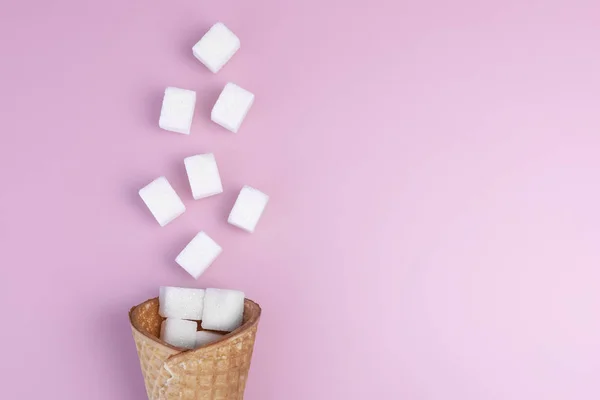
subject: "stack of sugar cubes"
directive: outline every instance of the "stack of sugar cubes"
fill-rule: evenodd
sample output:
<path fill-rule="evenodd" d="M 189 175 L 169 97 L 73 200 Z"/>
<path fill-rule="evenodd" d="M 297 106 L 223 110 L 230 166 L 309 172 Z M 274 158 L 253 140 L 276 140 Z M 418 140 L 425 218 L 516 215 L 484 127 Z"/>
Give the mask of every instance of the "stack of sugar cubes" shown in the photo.
<path fill-rule="evenodd" d="M 188 349 L 192 349 L 207 345 L 220 340 L 227 333 L 233 331 L 242 325 L 244 308 L 244 293 L 240 291 L 214 288 L 202 289 L 171 287 L 161 287 L 159 295 L 159 314 L 166 319 L 161 324 L 161 339 L 172 346 Z M 198 330 L 199 324 L 202 329 Z"/>
<path fill-rule="evenodd" d="M 240 48 L 240 39 L 221 22 L 213 25 L 209 30 L 192 49 L 193 55 L 213 73 L 217 73 Z M 159 121 L 160 129 L 190 135 L 196 102 L 196 91 L 172 87 L 168 87 L 165 91 Z M 211 120 L 226 129 L 234 133 L 238 131 L 254 101 L 254 94 L 231 82 L 226 84 L 212 109 Z M 138 191 L 140 196 L 160 226 L 167 225 L 185 212 L 186 208 L 181 199 L 165 176 L 161 176 Z M 183 160 L 188 178 L 192 196 L 195 201 L 223 193 L 223 188 L 215 156 L 211 153 L 193 155 Z M 196 280 L 209 267 L 223 250 L 205 231 L 200 231 L 177 256 L 175 261 Z M 249 232 L 253 233 L 270 197 L 259 190 L 245 185 L 241 190 L 228 218 L 228 223 Z"/>

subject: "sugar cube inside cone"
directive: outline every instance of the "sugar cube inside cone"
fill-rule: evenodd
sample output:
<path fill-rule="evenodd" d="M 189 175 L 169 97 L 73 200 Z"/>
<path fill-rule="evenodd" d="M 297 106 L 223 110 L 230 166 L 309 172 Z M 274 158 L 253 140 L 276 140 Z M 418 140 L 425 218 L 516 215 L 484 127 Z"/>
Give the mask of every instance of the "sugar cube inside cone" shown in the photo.
<path fill-rule="evenodd" d="M 207 331 L 197 331 L 196 334 L 196 341 L 195 348 L 201 347 L 219 340 L 225 335 L 219 333 Z"/>
<path fill-rule="evenodd" d="M 142 199 L 157 221 L 160 226 L 164 226 L 179 216 L 185 211 L 185 207 L 181 200 L 166 178 L 164 176 L 158 178 L 143 188 L 139 190 L 139 194 Z"/>
<path fill-rule="evenodd" d="M 176 262 L 193 277 L 196 279 L 209 267 L 222 251 L 222 248 L 211 238 L 204 232 L 200 232 L 192 239 L 176 258 Z"/>
<path fill-rule="evenodd" d="M 201 320 L 202 316 L 205 291 L 202 289 L 186 288 L 162 286 L 159 292 L 159 313 L 162 317 L 169 318 L 193 320 Z"/>
<path fill-rule="evenodd" d="M 205 290 L 205 299 L 201 326 L 203 329 L 219 331 L 230 332 L 241 326 L 243 320 L 244 304 L 244 293 L 236 290 L 218 289 L 210 288 Z"/>
<path fill-rule="evenodd" d="M 257 224 L 268 202 L 269 196 L 260 191 L 249 186 L 244 186 L 241 190 L 233 207 L 230 213 L 228 220 L 229 223 L 249 232 L 254 232 Z"/>
<path fill-rule="evenodd" d="M 213 153 L 201 154 L 185 158 L 184 162 L 190 185 L 192 192 L 193 198 L 197 200 L 206 197 L 221 193 L 223 192 L 221 181 L 216 161 Z"/>
<path fill-rule="evenodd" d="M 191 130 L 191 126 L 193 118 L 196 100 L 196 94 L 194 91 L 172 87 L 165 89 L 159 122 L 159 127 L 165 130 L 189 135 Z"/>
<path fill-rule="evenodd" d="M 228 28 L 221 21 L 212 26 L 209 30 L 193 47 L 193 55 L 211 71 L 216 73 L 227 63 L 240 47 L 240 39 Z"/>
<path fill-rule="evenodd" d="M 236 133 L 239 129 L 254 101 L 254 94 L 232 83 L 227 83 L 220 95 L 211 112 L 211 120 L 232 132 Z"/>
<path fill-rule="evenodd" d="M 176 347 L 191 349 L 195 348 L 196 340 L 197 323 L 195 321 L 191 321 L 179 319 L 168 318 L 162 322 L 161 329 L 161 339 L 166 342 Z"/>

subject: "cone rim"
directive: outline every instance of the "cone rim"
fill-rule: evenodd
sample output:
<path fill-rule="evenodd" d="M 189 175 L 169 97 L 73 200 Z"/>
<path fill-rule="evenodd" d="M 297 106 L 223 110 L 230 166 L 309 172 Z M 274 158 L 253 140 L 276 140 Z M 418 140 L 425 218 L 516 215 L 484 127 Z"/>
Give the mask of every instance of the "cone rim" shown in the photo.
<path fill-rule="evenodd" d="M 131 308 L 129 312 L 129 321 L 132 329 L 152 342 L 169 350 L 169 352 L 177 352 L 170 357 L 181 354 L 198 354 L 207 351 L 212 351 L 214 347 L 220 346 L 227 341 L 232 341 L 242 336 L 247 331 L 251 329 L 258 324 L 262 311 L 260 305 L 252 300 L 247 298 L 244 300 L 245 304 L 250 306 L 253 311 L 248 319 L 239 327 L 233 331 L 225 334 L 223 337 L 216 341 L 196 349 L 189 349 L 173 346 L 165 342 L 144 329 L 138 326 L 134 320 L 133 315 L 135 310 L 151 302 L 158 301 L 158 296 L 147 300 Z"/>

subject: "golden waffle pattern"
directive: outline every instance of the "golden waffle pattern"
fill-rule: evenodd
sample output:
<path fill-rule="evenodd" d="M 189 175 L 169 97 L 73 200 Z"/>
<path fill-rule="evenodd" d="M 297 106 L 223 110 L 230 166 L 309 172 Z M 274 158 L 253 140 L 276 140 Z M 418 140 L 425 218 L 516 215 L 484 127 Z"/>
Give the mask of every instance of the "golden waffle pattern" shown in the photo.
<path fill-rule="evenodd" d="M 246 298 L 243 325 L 220 340 L 207 346 L 194 350 L 180 349 L 169 345 L 159 339 L 160 325 L 163 319 L 158 315 L 158 299 L 154 298 L 147 301 L 132 309 L 130 313 L 130 321 L 149 400 L 242 400 L 251 361 L 260 313 L 260 306 Z"/>

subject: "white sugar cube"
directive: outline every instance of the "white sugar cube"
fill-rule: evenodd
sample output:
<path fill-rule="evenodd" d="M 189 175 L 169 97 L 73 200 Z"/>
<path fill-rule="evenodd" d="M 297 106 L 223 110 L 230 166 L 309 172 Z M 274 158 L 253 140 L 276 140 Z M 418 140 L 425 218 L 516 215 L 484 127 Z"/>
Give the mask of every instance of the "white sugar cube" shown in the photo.
<path fill-rule="evenodd" d="M 162 322 L 161 329 L 161 339 L 173 346 L 182 348 L 193 349 L 196 343 L 196 338 L 197 324 L 195 321 L 191 321 L 178 319 L 168 318 Z"/>
<path fill-rule="evenodd" d="M 196 279 L 207 269 L 222 251 L 222 248 L 204 232 L 200 232 L 192 239 L 176 258 L 176 262 L 192 276 Z"/>
<path fill-rule="evenodd" d="M 159 122 L 159 127 L 165 130 L 189 135 L 193 118 L 196 99 L 196 93 L 193 91 L 172 87 L 168 87 L 165 91 L 162 106 Z"/>
<path fill-rule="evenodd" d="M 240 41 L 238 37 L 222 23 L 218 22 L 212 26 L 209 30 L 193 47 L 193 55 L 207 67 L 211 71 L 214 73 L 218 72 L 230 59 L 240 47 Z"/>
<path fill-rule="evenodd" d="M 232 83 L 227 83 L 214 106 L 211 113 L 211 120 L 232 132 L 236 133 L 239 129 L 242 123 L 254 101 L 254 94 Z"/>
<path fill-rule="evenodd" d="M 203 329 L 230 332 L 241 326 L 243 320 L 244 304 L 244 293 L 240 291 L 232 290 L 208 288 L 205 292 L 205 300 L 201 325 Z"/>
<path fill-rule="evenodd" d="M 173 287 L 160 287 L 159 296 L 159 313 L 162 317 L 171 318 L 193 320 L 201 320 L 202 316 L 205 291 L 202 289 Z"/>
<path fill-rule="evenodd" d="M 245 185 L 241 190 L 233 207 L 229 216 L 228 221 L 231 224 L 249 232 L 253 232 L 269 200 L 269 196 L 256 189 Z"/>
<path fill-rule="evenodd" d="M 196 334 L 196 342 L 195 346 L 196 348 L 210 344 L 219 340 L 224 336 L 223 334 L 207 331 L 197 331 Z"/>
<path fill-rule="evenodd" d="M 184 162 L 194 200 L 218 194 L 223 192 L 221 181 L 216 161 L 213 153 L 197 155 L 185 158 Z"/>
<path fill-rule="evenodd" d="M 183 213 L 186 209 L 184 205 L 179 197 L 166 178 L 164 176 L 158 178 L 143 188 L 139 190 L 139 194 L 144 202 L 160 225 L 164 226 Z"/>

